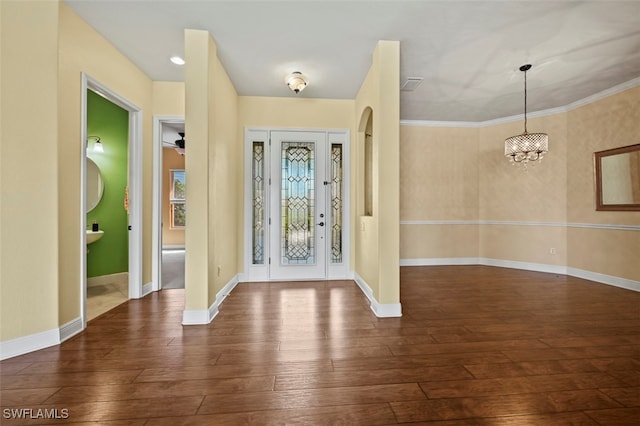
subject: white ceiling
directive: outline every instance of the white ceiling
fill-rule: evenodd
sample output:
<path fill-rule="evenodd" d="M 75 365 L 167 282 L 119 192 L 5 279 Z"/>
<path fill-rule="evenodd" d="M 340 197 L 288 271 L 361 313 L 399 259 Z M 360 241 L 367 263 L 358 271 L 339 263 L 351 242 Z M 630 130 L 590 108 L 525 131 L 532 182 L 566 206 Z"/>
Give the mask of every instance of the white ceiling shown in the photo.
<path fill-rule="evenodd" d="M 424 77 L 423 83 L 413 92 L 400 91 L 402 120 L 483 121 L 521 114 L 523 109 L 523 73 L 518 70 L 522 64 L 531 63 L 533 67 L 528 73 L 528 112 L 564 106 L 640 77 L 640 1 L 402 1 L 266 1 L 166 0 L 160 1 L 65 0 L 78 14 L 154 80 L 183 81 L 183 69 L 169 62 L 169 56 L 184 54 L 184 29 L 202 29 L 210 32 L 218 48 L 218 54 L 239 95 L 317 98 L 354 99 L 370 66 L 374 48 L 378 40 L 399 40 L 401 44 L 401 80 L 407 77 Z M 284 76 L 291 71 L 301 71 L 309 77 L 309 86 L 297 96 L 284 85 Z"/>

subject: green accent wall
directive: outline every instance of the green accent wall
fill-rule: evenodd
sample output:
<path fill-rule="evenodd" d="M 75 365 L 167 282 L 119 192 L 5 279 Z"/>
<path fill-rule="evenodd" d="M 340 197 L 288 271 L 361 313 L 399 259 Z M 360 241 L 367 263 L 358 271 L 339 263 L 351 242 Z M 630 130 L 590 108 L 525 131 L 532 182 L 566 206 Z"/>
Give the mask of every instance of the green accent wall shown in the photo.
<path fill-rule="evenodd" d="M 100 240 L 88 245 L 87 262 L 87 278 L 105 275 L 128 272 L 128 246 L 127 213 L 124 207 L 125 190 L 128 183 L 128 112 L 92 91 L 87 90 L 87 136 L 100 136 L 104 149 L 103 153 L 94 152 L 94 138 L 89 138 L 86 155 L 95 162 L 100 170 L 104 184 L 103 196 L 95 209 L 87 214 L 87 224 L 90 230 L 95 219 L 104 234 Z"/>

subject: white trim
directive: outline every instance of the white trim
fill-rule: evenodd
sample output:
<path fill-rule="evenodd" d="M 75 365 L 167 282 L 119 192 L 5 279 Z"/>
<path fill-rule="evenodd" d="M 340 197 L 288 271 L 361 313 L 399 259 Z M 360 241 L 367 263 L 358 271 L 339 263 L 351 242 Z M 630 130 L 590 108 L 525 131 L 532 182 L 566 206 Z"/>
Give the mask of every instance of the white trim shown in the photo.
<path fill-rule="evenodd" d="M 105 275 L 87 278 L 87 288 L 108 284 L 116 282 L 128 282 L 129 278 L 128 276 L 128 272 L 123 272 L 121 273 L 109 274 Z"/>
<path fill-rule="evenodd" d="M 82 321 L 82 317 L 78 317 L 66 323 L 59 328 L 59 341 L 63 342 L 77 334 L 83 331 Z"/>
<path fill-rule="evenodd" d="M 625 225 L 603 224 L 599 224 L 577 223 L 569 223 L 566 227 L 579 228 L 604 229 L 614 230 L 635 231 L 640 231 L 640 226 L 632 225 Z"/>
<path fill-rule="evenodd" d="M 183 310 L 183 316 L 182 325 L 204 325 L 209 324 L 209 315 L 207 310 Z"/>
<path fill-rule="evenodd" d="M 631 80 L 569 104 L 568 105 L 532 112 L 527 114 L 528 118 L 532 118 L 548 116 L 571 111 L 578 108 L 630 89 L 640 85 L 640 77 Z M 501 124 L 523 120 L 524 115 L 522 114 L 505 117 L 484 121 L 475 122 L 459 121 L 441 121 L 419 120 L 400 120 L 400 125 L 410 127 L 443 127 L 466 128 L 479 128 L 488 127 Z"/>
<path fill-rule="evenodd" d="M 524 270 L 567 275 L 567 270 L 566 266 L 553 265 L 528 262 L 514 261 L 497 259 L 487 258 L 479 258 L 479 265 L 493 266 L 507 268 L 520 269 Z"/>
<path fill-rule="evenodd" d="M 536 226 L 557 227 L 580 228 L 616 230 L 631 231 L 640 231 L 640 226 L 636 225 L 608 224 L 575 223 L 557 222 L 538 222 L 516 221 L 501 221 L 479 220 L 449 220 L 409 220 L 407 221 L 400 221 L 400 225 L 494 225 L 517 226 Z"/>
<path fill-rule="evenodd" d="M 380 318 L 393 317 L 401 317 L 402 315 L 401 303 L 389 304 L 381 304 L 376 300 L 370 287 L 363 278 L 354 272 L 354 280 L 370 303 L 370 308 L 375 315 Z"/>
<path fill-rule="evenodd" d="M 572 276 L 604 284 L 640 292 L 640 281 L 637 281 L 565 266 L 534 263 L 484 258 L 421 258 L 417 259 L 400 259 L 400 266 L 432 266 L 455 265 L 482 265 L 493 266 L 559 274 Z"/>
<path fill-rule="evenodd" d="M 142 292 L 141 297 L 143 297 L 149 294 L 154 291 L 153 286 L 153 282 L 151 282 L 144 284 L 142 287 Z"/>
<path fill-rule="evenodd" d="M 183 318 L 182 325 L 202 325 L 209 324 L 217 315 L 219 311 L 218 308 L 239 282 L 238 275 L 235 275 L 216 295 L 216 299 L 207 310 L 183 310 Z"/>
<path fill-rule="evenodd" d="M 375 315 L 380 318 L 402 317 L 402 308 L 400 303 L 392 304 L 381 304 L 374 300 L 375 301 L 371 304 L 371 308 Z"/>
<path fill-rule="evenodd" d="M 428 258 L 406 259 L 400 259 L 400 266 L 428 266 L 451 265 L 476 265 L 480 263 L 478 257 L 474 257 L 470 258 Z"/>
<path fill-rule="evenodd" d="M 0 343 L 0 360 L 4 360 L 10 358 L 56 345 L 60 343 L 60 330 L 57 328 L 20 337 L 6 341 Z"/>
<path fill-rule="evenodd" d="M 636 281 L 609 275 L 597 273 L 576 268 L 567 268 L 567 274 L 576 277 L 605 284 L 639 292 L 640 292 L 640 281 Z"/>
<path fill-rule="evenodd" d="M 136 107 L 136 111 L 129 110 L 130 133 L 129 138 L 129 180 L 128 184 L 129 206 L 129 225 L 131 228 L 129 231 L 129 261 L 128 265 L 129 273 L 129 298 L 138 298 L 142 297 L 142 260 L 143 256 L 142 241 L 142 214 L 143 186 L 142 181 L 143 177 L 142 148 L 142 113 L 140 109 Z"/>
<path fill-rule="evenodd" d="M 400 225 L 478 225 L 480 221 L 474 220 L 438 220 L 440 221 L 432 220 L 409 220 L 407 221 L 400 221 Z"/>
<path fill-rule="evenodd" d="M 80 308 L 83 330 L 86 326 L 86 291 L 87 285 L 86 268 L 86 223 L 85 200 L 86 171 L 84 159 L 86 155 L 87 123 L 87 90 L 92 90 L 128 112 L 128 162 L 129 210 L 128 225 L 132 227 L 128 234 L 129 298 L 140 298 L 142 291 L 142 200 L 143 196 L 142 187 L 142 135 L 143 115 L 140 107 L 121 96 L 86 73 L 81 72 L 81 138 L 80 142 L 81 150 L 81 194 L 80 231 L 81 235 L 80 244 L 81 259 L 80 264 Z"/>
<path fill-rule="evenodd" d="M 152 291 L 159 291 L 162 287 L 162 250 L 171 246 L 162 246 L 162 170 L 163 152 L 162 129 L 163 123 L 185 123 L 185 116 L 171 115 L 153 115 L 153 152 L 152 191 L 152 280 Z M 180 246 L 184 250 L 184 245 Z"/>

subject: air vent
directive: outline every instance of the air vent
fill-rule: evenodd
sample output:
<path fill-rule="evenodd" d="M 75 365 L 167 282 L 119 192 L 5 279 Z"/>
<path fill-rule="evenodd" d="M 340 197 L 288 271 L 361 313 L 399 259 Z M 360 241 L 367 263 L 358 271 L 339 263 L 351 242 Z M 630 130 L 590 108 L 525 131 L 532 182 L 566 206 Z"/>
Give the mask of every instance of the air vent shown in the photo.
<path fill-rule="evenodd" d="M 416 89 L 423 81 L 423 78 L 419 77 L 407 77 L 401 84 L 400 89 L 404 91 L 412 91 Z"/>

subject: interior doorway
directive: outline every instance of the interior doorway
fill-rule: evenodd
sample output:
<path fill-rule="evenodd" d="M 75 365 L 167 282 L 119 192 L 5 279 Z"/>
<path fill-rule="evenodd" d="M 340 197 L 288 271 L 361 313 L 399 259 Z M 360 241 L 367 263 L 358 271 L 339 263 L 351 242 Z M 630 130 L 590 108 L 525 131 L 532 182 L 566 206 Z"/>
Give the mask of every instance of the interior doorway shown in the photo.
<path fill-rule="evenodd" d="M 309 280 L 348 277 L 349 228 L 348 217 L 349 204 L 348 165 L 348 132 L 324 130 L 250 129 L 245 134 L 245 248 L 245 261 L 248 280 Z"/>
<path fill-rule="evenodd" d="M 128 122 L 121 139 L 126 139 L 125 154 L 125 164 L 118 165 L 124 170 L 124 183 L 115 188 L 116 195 L 121 201 L 120 208 L 124 209 L 122 221 L 115 224 L 113 232 L 123 232 L 127 253 L 121 253 L 124 257 L 127 271 L 121 291 L 126 299 L 137 298 L 143 296 L 142 279 L 142 179 L 141 140 L 142 130 L 141 109 L 83 72 L 82 76 L 81 159 L 81 199 L 80 242 L 81 264 L 80 297 L 82 324 L 84 328 L 88 319 L 87 304 L 88 285 L 87 274 L 88 270 L 87 257 L 88 244 L 95 239 L 94 221 L 100 231 L 100 221 L 95 217 L 90 225 L 88 221 L 87 207 L 90 201 L 88 195 L 88 179 L 94 182 L 88 170 L 91 162 L 87 160 L 88 146 L 91 141 L 94 149 L 99 141 L 105 151 L 109 149 L 106 141 L 88 133 L 88 102 L 89 94 L 96 94 L 123 110 Z M 103 217 L 109 216 L 108 212 Z"/>
<path fill-rule="evenodd" d="M 152 272 L 153 290 L 170 289 L 182 289 L 185 285 L 185 259 L 186 249 L 185 240 L 186 218 L 186 190 L 185 148 L 186 141 L 184 117 L 178 116 L 154 116 L 154 166 L 153 179 L 154 183 L 153 240 L 153 257 Z"/>

